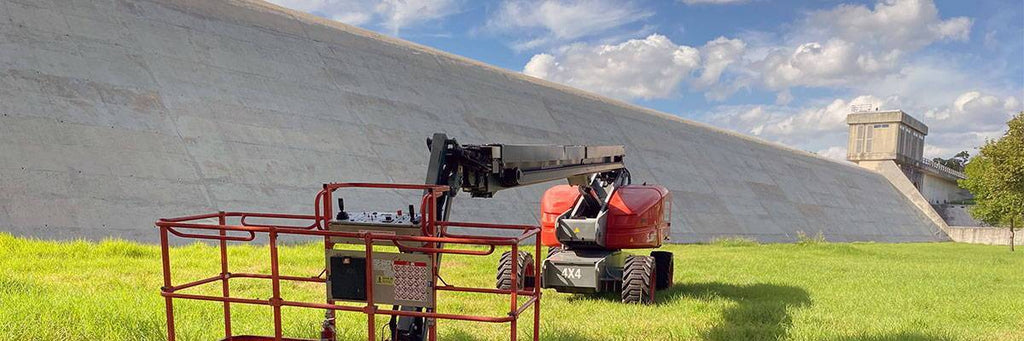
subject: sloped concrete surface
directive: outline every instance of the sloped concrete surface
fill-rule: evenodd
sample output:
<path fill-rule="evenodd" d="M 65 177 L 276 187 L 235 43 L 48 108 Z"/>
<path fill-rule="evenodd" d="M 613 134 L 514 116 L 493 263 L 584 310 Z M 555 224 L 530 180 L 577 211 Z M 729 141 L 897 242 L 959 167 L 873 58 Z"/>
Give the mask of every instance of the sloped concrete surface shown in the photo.
<path fill-rule="evenodd" d="M 813 234 L 821 231 L 829 240 L 928 241 L 945 239 L 936 226 L 879 174 L 664 114 L 490 67 L 477 62 L 264 3 L 251 1 L 193 0 L 0 0 L 0 229 L 21 235 L 63 239 L 118 237 L 148 241 L 157 238 L 152 223 L 156 218 L 219 210 L 263 210 L 311 214 L 313 196 L 321 183 L 334 181 L 423 182 L 428 154 L 423 140 L 433 132 L 445 132 L 465 143 L 624 144 L 634 180 L 663 184 L 674 192 L 673 237 L 676 242 L 704 241 L 721 236 L 744 236 L 770 242 L 793 240 L 797 231 Z M 546 185 L 502 192 L 490 200 L 460 196 L 453 219 L 516 223 L 536 223 L 539 197 Z M 346 193 L 350 209 L 400 209 L 411 200 L 395 194 Z"/>
<path fill-rule="evenodd" d="M 989 227 L 990 225 L 975 219 L 971 216 L 970 211 L 971 205 L 955 204 L 932 204 L 932 206 L 936 211 L 949 226 L 972 227 Z"/>

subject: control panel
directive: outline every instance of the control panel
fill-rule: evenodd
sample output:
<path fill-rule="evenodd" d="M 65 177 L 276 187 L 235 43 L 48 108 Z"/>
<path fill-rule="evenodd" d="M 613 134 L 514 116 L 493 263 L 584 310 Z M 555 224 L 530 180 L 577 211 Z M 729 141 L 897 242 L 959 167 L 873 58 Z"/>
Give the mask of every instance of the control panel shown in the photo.
<path fill-rule="evenodd" d="M 401 211 L 395 212 L 363 212 L 347 213 L 347 219 L 338 219 L 340 223 L 342 221 L 352 223 L 388 224 L 405 225 L 409 225 L 418 224 L 421 218 L 422 218 L 420 214 L 408 214 Z"/>
<path fill-rule="evenodd" d="M 344 199 L 338 199 L 338 213 L 335 220 L 329 221 L 328 230 L 355 233 L 372 233 L 380 235 L 423 236 L 421 225 L 422 215 L 414 213 L 414 205 L 409 205 L 407 211 L 397 210 L 393 212 L 355 212 L 349 213 L 344 210 Z M 363 244 L 366 242 L 360 238 L 336 237 L 331 237 L 332 243 L 357 244 Z M 395 246 L 394 242 L 386 240 L 374 240 L 374 245 L 382 245 Z M 413 246 L 422 246 L 424 243 L 414 242 L 402 242 L 402 245 Z"/>

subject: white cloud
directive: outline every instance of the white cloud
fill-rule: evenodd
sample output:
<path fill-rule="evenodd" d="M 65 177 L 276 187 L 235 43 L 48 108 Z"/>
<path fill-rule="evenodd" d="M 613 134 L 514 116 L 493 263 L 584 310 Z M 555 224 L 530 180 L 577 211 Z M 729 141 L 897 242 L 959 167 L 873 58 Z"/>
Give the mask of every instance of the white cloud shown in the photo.
<path fill-rule="evenodd" d="M 869 95 L 858 96 L 850 100 L 835 99 L 828 102 L 801 108 L 765 105 L 719 106 L 708 118 L 709 123 L 740 132 L 749 134 L 804 150 L 816 150 L 819 155 L 831 157 L 841 155 L 845 158 L 845 148 L 848 132 L 845 120 L 853 105 L 868 104 L 880 109 L 901 109 L 925 123 L 929 128 L 924 154 L 925 158 L 942 157 L 947 158 L 963 150 L 974 153 L 986 140 L 999 137 L 1005 130 L 1007 121 L 1023 108 L 1020 100 L 1013 96 L 1002 97 L 978 91 L 967 91 L 950 100 L 922 105 L 905 105 L 909 102 L 897 96 L 882 98 Z"/>
<path fill-rule="evenodd" d="M 654 13 L 642 9 L 630 1 L 594 0 L 505 0 L 487 22 L 486 29 L 496 32 L 512 34 L 519 38 L 512 46 L 518 50 L 527 50 L 610 32 L 649 17 Z"/>
<path fill-rule="evenodd" d="M 839 161 L 845 161 L 847 156 L 847 148 L 839 146 L 833 146 L 823 149 L 819 150 L 815 153 L 821 156 Z"/>
<path fill-rule="evenodd" d="M 688 5 L 703 4 L 711 4 L 715 5 L 730 4 L 746 3 L 749 0 L 678 0 Z"/>
<path fill-rule="evenodd" d="M 349 24 L 361 26 L 370 25 L 378 25 L 396 35 L 403 28 L 441 19 L 458 12 L 460 1 L 456 0 L 382 0 L 378 1 L 358 0 L 267 0 L 282 6 L 319 15 Z"/>
<path fill-rule="evenodd" d="M 881 0 L 870 9 L 863 5 L 840 5 L 830 10 L 812 12 L 798 29 L 796 36 L 805 35 L 809 38 L 836 38 L 863 46 L 887 49 L 915 50 L 939 40 L 967 40 L 973 22 L 964 16 L 942 20 L 932 0 Z"/>
<path fill-rule="evenodd" d="M 840 147 L 844 159 L 847 134 L 846 116 L 851 112 L 851 105 L 867 104 L 884 109 L 898 107 L 899 98 L 894 97 L 886 98 L 864 95 L 847 100 L 840 98 L 800 108 L 772 105 L 744 105 L 734 106 L 726 105 L 715 108 L 708 118 L 708 122 L 714 125 L 787 145 L 797 149 L 815 151 L 819 154 L 831 157 L 839 154 Z"/>
<path fill-rule="evenodd" d="M 1002 97 L 977 91 L 968 91 L 960 95 L 948 105 L 934 108 L 924 112 L 922 119 L 931 129 L 926 141 L 931 148 L 926 150 L 926 157 L 948 157 L 960 151 L 965 150 L 974 153 L 973 149 L 980 146 L 988 139 L 998 138 L 1006 130 L 1006 123 L 1014 114 L 1022 109 L 1021 103 L 1017 98 L 1012 96 Z"/>
<path fill-rule="evenodd" d="M 716 39 L 708 42 L 700 49 L 704 64 L 702 75 L 693 83 L 700 88 L 706 88 L 718 83 L 720 77 L 725 68 L 737 61 L 742 55 L 745 49 L 746 45 L 742 40 L 736 39 L 728 39 L 724 37 L 719 37 Z"/>
<path fill-rule="evenodd" d="M 667 92 L 641 89 L 618 89 L 614 87 L 658 82 L 660 90 L 675 89 L 679 84 L 663 84 L 665 80 L 690 81 L 692 90 L 702 91 L 708 100 L 723 101 L 739 90 L 759 88 L 777 92 L 776 104 L 785 105 L 794 99 L 789 89 L 796 87 L 809 87 L 870 90 L 907 68 L 907 56 L 937 41 L 967 40 L 973 21 L 962 17 L 942 19 L 931 0 L 882 0 L 871 8 L 861 5 L 842 5 L 826 10 L 810 12 L 775 39 L 762 37 L 750 41 L 720 37 L 700 47 L 701 64 L 699 77 L 659 77 L 650 81 L 610 79 L 602 85 L 600 79 L 581 74 L 596 66 L 591 58 L 568 58 L 561 55 L 568 53 L 580 54 L 580 44 L 565 46 L 553 52 L 535 56 L 524 70 L 529 74 L 619 97 L 634 98 L 667 97 Z M 568 3 L 548 1 L 531 2 L 535 7 L 526 6 L 522 1 L 506 2 L 498 17 L 491 24 L 513 29 L 542 27 L 547 34 L 534 39 L 518 43 L 518 48 L 532 48 L 601 32 L 612 23 L 584 19 L 592 16 L 621 17 L 626 13 L 638 12 L 631 2 L 616 7 L 602 0 L 589 2 L 585 7 L 581 1 Z M 676 69 L 675 65 L 652 63 L 642 67 L 654 69 Z M 648 77 L 648 72 L 635 72 L 633 76 Z M 565 70 L 578 70 L 571 76 L 566 75 Z M 554 15 L 550 13 L 572 13 L 564 15 Z M 664 63 L 672 60 L 650 61 Z M 578 61 L 588 65 L 575 65 Z"/>
<path fill-rule="evenodd" d="M 960 17 L 942 19 L 932 0 L 882 0 L 870 8 L 863 5 L 840 5 L 832 9 L 810 12 L 775 39 L 755 39 L 743 59 L 748 62 L 734 64 L 737 73 L 745 75 L 710 89 L 711 97 L 718 99 L 726 98 L 738 89 L 754 86 L 781 92 L 793 87 L 813 87 L 850 88 L 886 77 L 907 66 L 907 57 L 927 46 L 942 41 L 963 41 L 968 39 L 973 22 L 970 18 Z"/>
<path fill-rule="evenodd" d="M 619 44 L 595 45 L 575 44 L 534 56 L 524 69 L 524 73 L 621 98 L 662 98 L 671 96 L 683 84 L 689 83 L 690 89 L 703 92 L 708 100 L 725 100 L 738 90 L 759 88 L 778 92 L 774 105 L 723 105 L 712 110 L 704 120 L 713 124 L 838 159 L 845 158 L 847 131 L 845 120 L 853 104 L 865 103 L 881 109 L 901 109 L 925 122 L 930 128 L 925 157 L 948 157 L 961 150 L 971 150 L 990 138 L 999 137 L 1011 113 L 1021 110 L 1021 91 L 1016 85 L 986 80 L 1003 76 L 982 74 L 960 65 L 952 56 L 920 52 L 927 47 L 938 43 L 963 41 L 969 38 L 974 21 L 964 17 L 942 18 L 932 0 L 881 0 L 872 6 L 841 5 L 825 10 L 809 12 L 778 34 L 745 34 L 742 39 L 717 38 L 694 50 L 658 35 Z M 797 107 L 789 106 L 801 87 L 824 89 L 855 95 L 824 100 L 802 99 Z M 677 54 L 687 58 L 668 57 Z"/>
<path fill-rule="evenodd" d="M 699 51 L 692 47 L 675 44 L 665 36 L 655 34 L 643 39 L 632 39 L 617 45 L 599 45 L 575 44 L 564 47 L 552 54 L 539 54 L 532 57 L 523 70 L 525 74 L 620 98 L 664 98 L 672 95 L 684 79 L 688 78 L 700 65 L 701 59 Z"/>

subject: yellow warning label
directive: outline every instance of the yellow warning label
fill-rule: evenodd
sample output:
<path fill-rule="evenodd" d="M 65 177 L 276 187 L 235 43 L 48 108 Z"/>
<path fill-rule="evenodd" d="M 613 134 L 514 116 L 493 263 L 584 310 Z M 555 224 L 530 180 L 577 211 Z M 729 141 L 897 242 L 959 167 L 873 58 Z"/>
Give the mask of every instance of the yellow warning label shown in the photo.
<path fill-rule="evenodd" d="M 377 276 L 377 284 L 388 285 L 394 285 L 394 277 L 382 276 Z"/>

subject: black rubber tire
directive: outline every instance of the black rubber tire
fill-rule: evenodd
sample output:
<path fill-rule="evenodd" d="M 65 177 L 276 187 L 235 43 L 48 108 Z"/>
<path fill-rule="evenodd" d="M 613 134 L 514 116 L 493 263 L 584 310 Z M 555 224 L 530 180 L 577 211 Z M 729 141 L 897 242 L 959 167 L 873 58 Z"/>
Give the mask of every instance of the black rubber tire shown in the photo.
<path fill-rule="evenodd" d="M 532 288 L 536 281 L 535 275 L 536 271 L 530 271 L 534 266 L 533 256 L 529 252 L 520 251 L 517 260 L 517 269 L 518 289 Z M 498 267 L 496 277 L 496 288 L 502 290 L 510 290 L 512 282 L 512 262 L 511 251 L 506 251 L 501 256 Z"/>
<path fill-rule="evenodd" d="M 652 283 L 654 272 L 655 262 L 654 258 L 649 256 L 632 255 L 627 257 L 623 271 L 623 279 L 621 297 L 623 303 L 652 304 L 653 298 L 654 283 Z"/>
<path fill-rule="evenodd" d="M 655 284 L 656 290 L 663 290 L 671 287 L 674 283 L 674 264 L 673 255 L 671 252 L 663 251 L 653 251 L 649 254 L 654 258 L 656 273 L 655 279 L 656 285 Z"/>

